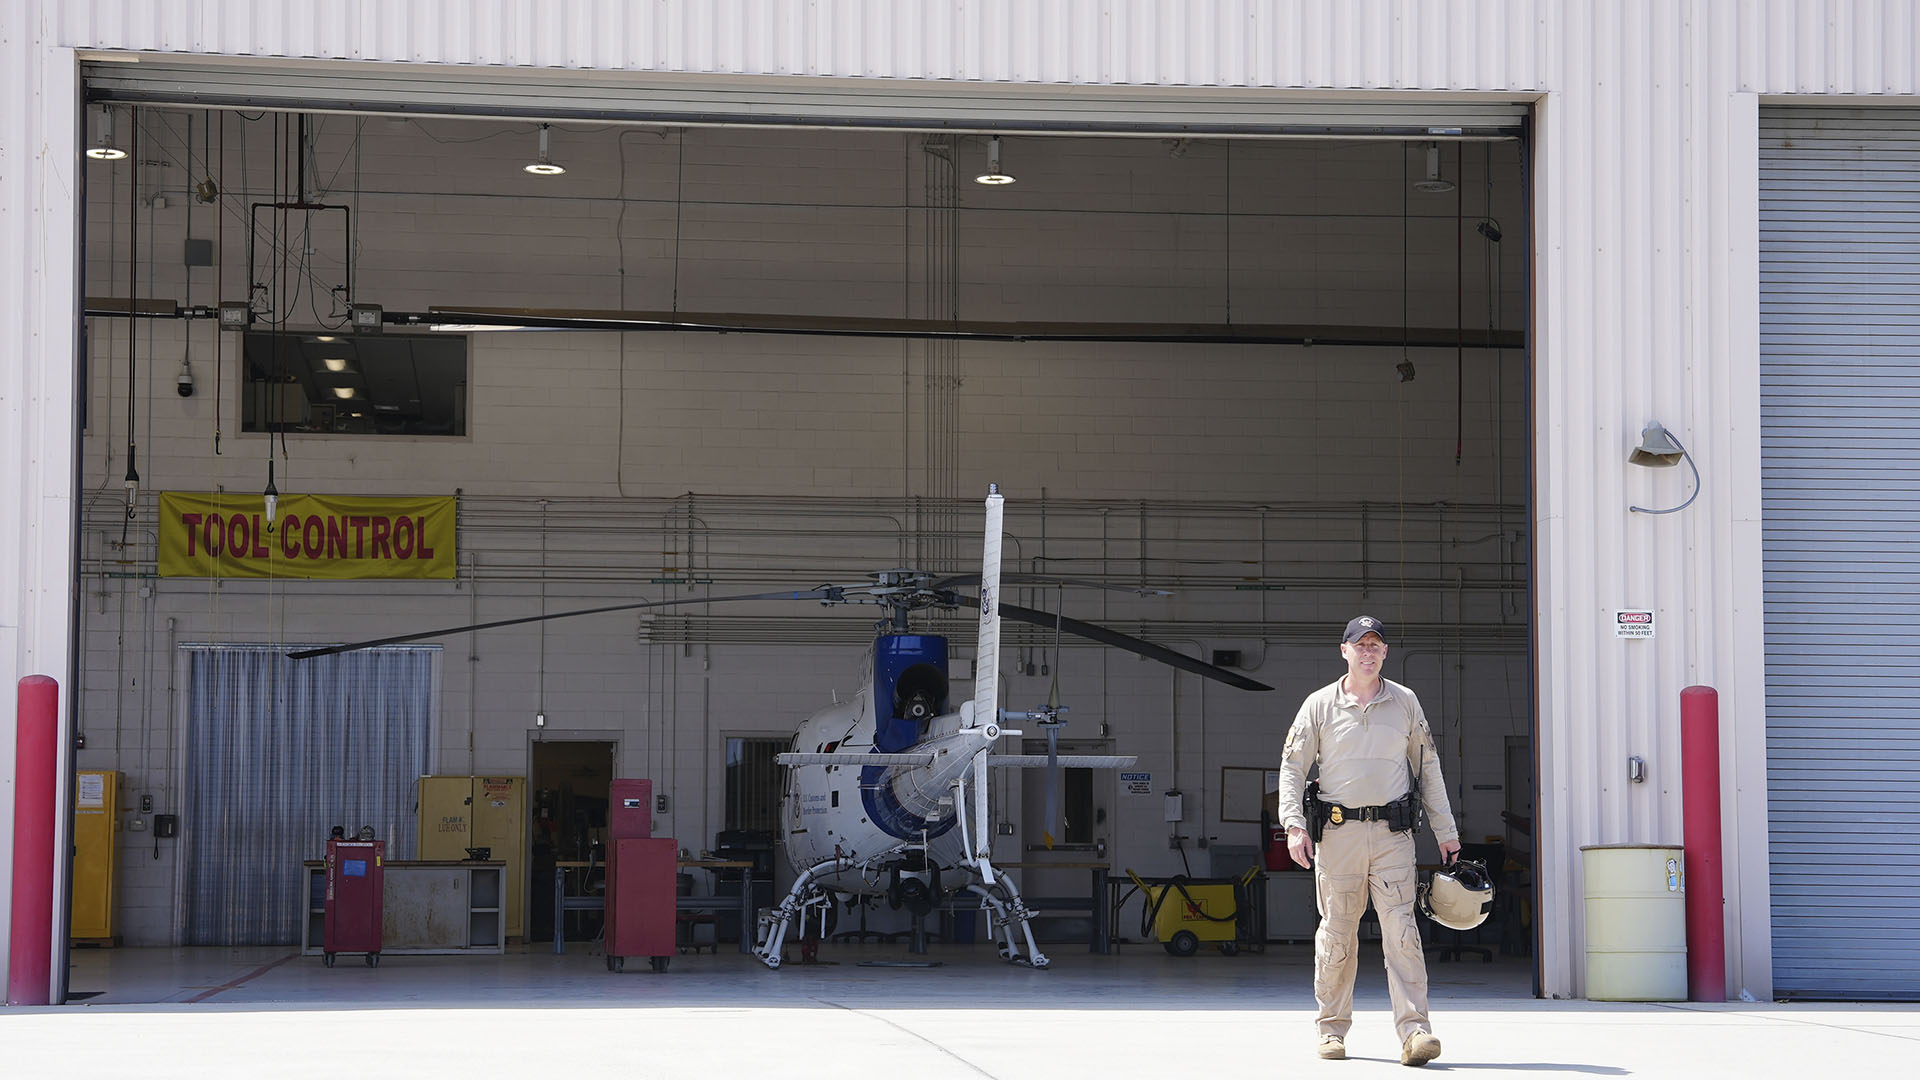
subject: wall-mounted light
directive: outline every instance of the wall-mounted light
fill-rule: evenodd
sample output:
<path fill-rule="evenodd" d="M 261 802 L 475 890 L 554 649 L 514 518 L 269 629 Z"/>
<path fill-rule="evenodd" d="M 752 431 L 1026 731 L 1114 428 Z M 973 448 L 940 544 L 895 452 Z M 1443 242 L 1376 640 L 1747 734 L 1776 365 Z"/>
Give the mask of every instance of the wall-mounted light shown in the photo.
<path fill-rule="evenodd" d="M 1440 143 L 1428 143 L 1426 150 L 1426 169 L 1424 178 L 1413 184 L 1414 190 L 1425 193 L 1442 193 L 1454 190 L 1455 184 L 1441 177 L 1440 172 Z"/>
<path fill-rule="evenodd" d="M 85 152 L 85 156 L 93 160 L 116 161 L 127 158 L 127 152 L 115 146 L 112 137 L 111 107 L 104 105 L 100 108 L 94 143 Z"/>
<path fill-rule="evenodd" d="M 564 174 L 567 169 L 551 160 L 549 149 L 549 125 L 543 123 L 539 126 L 538 137 L 538 150 L 536 159 L 523 167 L 525 172 L 541 176 L 554 176 Z"/>
<path fill-rule="evenodd" d="M 1001 155 L 1001 139 L 997 136 L 988 138 L 986 171 L 974 178 L 975 182 L 983 185 L 998 186 L 1010 185 L 1016 182 L 1016 178 L 1003 170 Z"/>
<path fill-rule="evenodd" d="M 1667 514 L 1683 509 L 1694 501 L 1700 490 L 1700 477 L 1697 467 L 1683 445 L 1663 425 L 1651 421 L 1644 427 L 1640 443 L 1629 453 L 1629 463 L 1652 468 L 1670 467 L 1684 460 L 1693 472 L 1694 492 L 1681 504 L 1667 509 L 1652 509 L 1635 505 L 1629 507 L 1630 511 L 1651 514 Z"/>

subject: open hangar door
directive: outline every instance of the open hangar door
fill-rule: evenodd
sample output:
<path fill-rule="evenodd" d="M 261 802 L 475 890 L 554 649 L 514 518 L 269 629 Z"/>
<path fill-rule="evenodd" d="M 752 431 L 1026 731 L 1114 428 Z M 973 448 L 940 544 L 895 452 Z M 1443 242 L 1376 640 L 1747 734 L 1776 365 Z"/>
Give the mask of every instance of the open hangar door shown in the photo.
<path fill-rule="evenodd" d="M 590 111 L 496 86 L 449 102 L 400 85 L 382 102 L 288 79 L 216 93 L 108 64 L 89 71 L 88 137 L 140 144 L 86 168 L 87 382 L 83 490 L 81 768 L 122 774 L 119 936 L 127 945 L 286 941 L 299 912 L 261 885 L 314 851 L 228 842 L 199 809 L 195 649 L 334 643 L 611 604 L 854 583 L 893 566 L 959 574 L 979 568 L 979 500 L 992 482 L 1008 493 L 1008 570 L 1173 593 L 1020 585 L 1014 602 L 1111 627 L 1246 673 L 1278 690 L 1246 694 L 1035 627 L 1009 626 L 1002 654 L 1009 706 L 1042 702 L 1057 671 L 1071 735 L 1139 756 L 1128 782 L 1099 777 L 1085 800 L 1098 819 L 1058 856 L 1044 851 L 1014 779 L 996 781 L 996 855 L 1007 862 L 1096 859 L 1151 875 L 1212 873 L 1259 855 L 1258 786 L 1303 695 L 1339 675 L 1337 627 L 1364 610 L 1396 627 L 1388 676 L 1415 687 L 1433 719 L 1464 835 L 1526 860 L 1530 762 L 1526 143 L 1516 108 L 1459 107 L 1467 121 L 1331 102 L 1174 117 L 1115 97 L 1007 105 L 847 99 L 786 116 L 621 102 Z M 859 687 L 872 612 L 771 602 L 706 604 L 540 622 L 433 640 L 404 684 L 420 712 L 402 751 L 437 775 L 526 775 L 530 742 L 560 737 L 614 743 L 616 774 L 654 780 L 656 832 L 698 853 L 763 812 L 728 769 L 730 747 L 789 737 L 798 719 Z M 285 508 L 298 497 L 452 498 L 458 531 L 448 578 L 304 578 L 272 536 L 271 576 L 162 574 L 162 491 L 247 498 L 249 524 L 270 478 Z M 315 720 L 262 761 L 313 786 L 269 797 L 281 816 L 359 794 L 379 753 Z M 954 639 L 956 683 L 971 670 L 972 620 L 965 610 L 923 624 Z M 232 925 L 195 922 L 217 857 Z M 303 677 L 269 664 L 247 691 L 277 702 Z M 402 793 L 381 828 L 410 837 L 419 813 Z M 178 813 L 180 835 L 155 843 L 153 813 Z M 218 309 L 247 310 L 246 328 L 221 330 Z M 977 184 L 995 150 L 1006 184 Z"/>

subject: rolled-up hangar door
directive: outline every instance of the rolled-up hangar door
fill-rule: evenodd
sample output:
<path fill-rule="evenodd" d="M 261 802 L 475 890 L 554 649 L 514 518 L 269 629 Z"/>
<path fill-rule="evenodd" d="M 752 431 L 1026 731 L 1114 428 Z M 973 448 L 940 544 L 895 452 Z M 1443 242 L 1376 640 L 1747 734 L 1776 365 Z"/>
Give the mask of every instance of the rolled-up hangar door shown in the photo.
<path fill-rule="evenodd" d="M 1920 999 L 1920 628 L 1920 110 L 1766 106 L 1761 112 L 1760 199 L 1762 475 L 1773 972 L 1777 997 L 1814 999 Z"/>

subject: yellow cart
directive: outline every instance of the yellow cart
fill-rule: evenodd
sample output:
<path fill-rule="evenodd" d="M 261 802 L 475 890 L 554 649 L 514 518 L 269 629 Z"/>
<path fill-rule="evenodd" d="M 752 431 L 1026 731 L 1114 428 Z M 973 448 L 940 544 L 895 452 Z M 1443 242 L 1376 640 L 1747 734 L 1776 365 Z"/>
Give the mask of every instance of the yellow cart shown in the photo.
<path fill-rule="evenodd" d="M 1263 947 L 1265 938 L 1250 899 L 1252 881 L 1260 872 L 1259 866 L 1251 866 L 1238 878 L 1143 878 L 1129 868 L 1126 872 L 1143 897 L 1142 936 L 1150 934 L 1162 942 L 1169 955 L 1194 956 L 1203 941 L 1216 943 L 1222 955 L 1235 955 L 1242 946 Z"/>

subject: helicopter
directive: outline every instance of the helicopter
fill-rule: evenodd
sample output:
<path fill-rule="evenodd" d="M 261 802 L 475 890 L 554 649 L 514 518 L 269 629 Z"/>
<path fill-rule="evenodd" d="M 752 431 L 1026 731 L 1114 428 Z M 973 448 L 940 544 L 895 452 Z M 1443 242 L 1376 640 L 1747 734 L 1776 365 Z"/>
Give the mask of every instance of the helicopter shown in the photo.
<path fill-rule="evenodd" d="M 790 751 L 774 758 L 790 770 L 781 805 L 781 826 L 795 882 L 779 904 L 761 913 L 754 953 L 768 968 L 779 968 L 790 928 L 813 918 L 824 935 L 836 894 L 883 895 L 922 919 L 946 892 L 969 892 L 987 909 L 1001 959 L 1041 970 L 1050 965 L 1031 932 L 1033 915 L 1012 879 L 992 863 L 987 775 L 992 768 L 1048 768 L 1043 834 L 1049 848 L 1059 825 L 1058 773 L 1061 768 L 1128 768 L 1134 756 L 1061 755 L 1056 751 L 1063 719 L 1056 678 L 1046 704 L 1023 712 L 999 708 L 999 642 L 1002 617 L 1047 624 L 1253 691 L 1272 687 L 1106 628 L 999 602 L 1004 495 L 991 485 L 985 506 L 985 533 L 977 599 L 951 591 L 961 579 L 935 581 L 904 571 L 881 575 L 877 598 L 895 609 L 871 653 L 872 680 L 849 701 L 821 709 L 801 724 Z M 946 638 L 907 632 L 905 612 L 921 606 L 977 606 L 979 618 L 971 700 L 950 707 Z M 1026 735 L 1015 723 L 1034 724 L 1047 735 L 1047 754 L 996 754 L 1001 738 Z"/>
<path fill-rule="evenodd" d="M 788 770 L 780 807 L 780 830 L 795 882 L 779 903 L 759 913 L 753 954 L 771 970 L 781 966 L 788 935 L 798 927 L 804 956 L 813 954 L 807 924 L 826 936 L 839 898 L 883 897 L 920 920 L 949 894 L 968 893 L 980 899 L 1002 960 L 1040 970 L 1050 966 L 1033 935 L 1030 910 L 1011 877 L 995 867 L 992 856 L 988 772 L 997 768 L 1047 768 L 1043 833 L 1048 846 L 1059 829 L 1059 770 L 1127 768 L 1134 756 L 1059 754 L 1058 739 L 1068 708 L 1060 703 L 1057 674 L 1046 703 L 1021 712 L 1000 708 L 1000 626 L 1006 618 L 1067 632 L 1242 689 L 1265 692 L 1270 686 L 1167 648 L 1090 623 L 1000 601 L 1004 495 L 988 485 L 981 573 L 940 578 L 908 568 L 877 572 L 868 583 L 825 585 L 812 589 L 637 602 L 515 618 L 289 652 L 297 660 L 463 632 L 601 613 L 721 601 L 814 600 L 824 604 L 876 604 L 887 608 L 854 696 L 816 711 L 798 726 L 790 749 L 774 759 Z M 908 619 L 917 610 L 977 608 L 978 628 L 971 699 L 952 704 L 946 637 L 912 632 Z M 1046 754 L 997 753 L 1001 739 L 1028 734 L 1012 724 L 1032 724 L 1047 737 Z M 1015 575 L 1011 580 L 1103 588 L 1105 583 Z M 1123 591 L 1166 596 L 1161 590 L 1142 588 Z M 958 591 L 977 584 L 977 596 Z"/>

